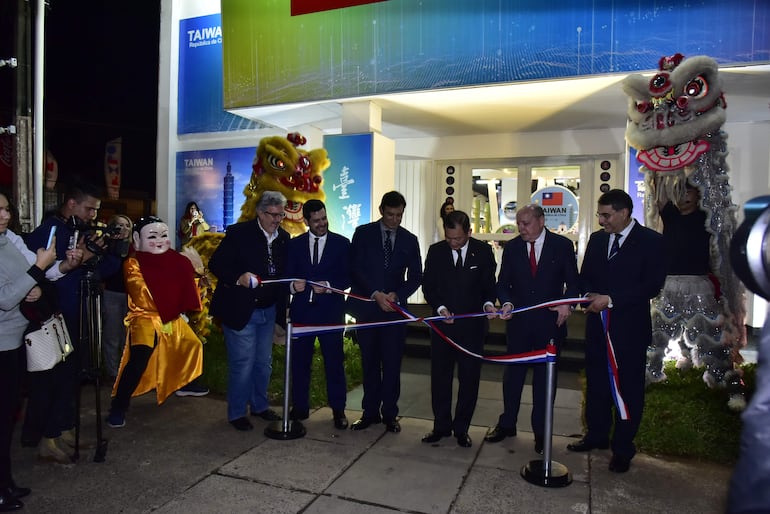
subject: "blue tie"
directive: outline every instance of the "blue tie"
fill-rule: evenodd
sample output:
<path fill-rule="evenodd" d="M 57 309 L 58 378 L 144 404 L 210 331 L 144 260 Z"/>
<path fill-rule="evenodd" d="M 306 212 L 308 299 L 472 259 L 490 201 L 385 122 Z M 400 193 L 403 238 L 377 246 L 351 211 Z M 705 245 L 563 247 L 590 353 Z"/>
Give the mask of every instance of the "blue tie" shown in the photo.
<path fill-rule="evenodd" d="M 384 248 L 384 266 L 386 269 L 389 268 L 390 262 L 392 255 L 393 251 L 392 244 L 390 237 L 391 231 L 386 229 L 385 233 Z"/>
<path fill-rule="evenodd" d="M 615 234 L 615 238 L 611 247 L 609 255 L 608 260 L 613 258 L 618 252 L 620 247 L 619 241 L 622 236 L 622 234 L 618 233 L 619 234 Z"/>

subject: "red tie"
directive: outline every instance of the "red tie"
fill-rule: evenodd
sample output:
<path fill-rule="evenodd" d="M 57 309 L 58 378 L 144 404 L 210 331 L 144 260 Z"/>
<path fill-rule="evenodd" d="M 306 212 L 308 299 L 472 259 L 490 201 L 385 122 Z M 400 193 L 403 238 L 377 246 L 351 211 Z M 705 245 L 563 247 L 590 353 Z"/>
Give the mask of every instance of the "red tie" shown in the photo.
<path fill-rule="evenodd" d="M 535 251 L 535 243 L 530 241 L 530 249 L 529 254 L 530 268 L 532 277 L 535 277 L 537 272 L 537 263 Z"/>

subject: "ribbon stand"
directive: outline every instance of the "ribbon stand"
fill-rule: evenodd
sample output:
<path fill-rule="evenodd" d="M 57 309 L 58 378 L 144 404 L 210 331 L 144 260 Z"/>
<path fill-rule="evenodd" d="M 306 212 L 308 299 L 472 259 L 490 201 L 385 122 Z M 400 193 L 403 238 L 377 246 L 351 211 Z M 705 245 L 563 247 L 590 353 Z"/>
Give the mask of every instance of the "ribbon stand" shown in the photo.
<path fill-rule="evenodd" d="M 549 351 L 546 364 L 546 400 L 544 446 L 543 460 L 532 460 L 521 469 L 521 475 L 526 481 L 539 486 L 555 488 L 569 486 L 572 482 L 572 477 L 567 467 L 562 464 L 551 460 L 552 448 L 554 390 L 556 359 L 556 349 L 552 340 L 548 347 Z"/>
<path fill-rule="evenodd" d="M 283 409 L 283 413 L 282 420 L 272 422 L 265 428 L 264 432 L 265 436 L 272 439 L 287 440 L 291 440 L 301 438 L 306 435 L 306 429 L 299 420 L 289 420 L 290 375 L 292 339 L 292 325 L 290 319 L 287 319 L 285 350 L 284 394 Z"/>

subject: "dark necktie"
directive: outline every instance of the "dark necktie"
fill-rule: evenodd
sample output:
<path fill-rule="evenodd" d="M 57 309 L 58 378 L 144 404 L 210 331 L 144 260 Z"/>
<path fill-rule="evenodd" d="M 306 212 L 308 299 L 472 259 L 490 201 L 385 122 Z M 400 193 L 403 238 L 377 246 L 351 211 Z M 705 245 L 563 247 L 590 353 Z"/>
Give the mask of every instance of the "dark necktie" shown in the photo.
<path fill-rule="evenodd" d="M 312 262 L 313 266 L 317 265 L 319 261 L 319 238 L 315 237 L 313 248 L 313 253 Z"/>
<path fill-rule="evenodd" d="M 536 277 L 537 267 L 537 263 L 535 251 L 535 242 L 530 242 L 529 260 L 530 264 L 530 269 L 532 277 Z"/>
<path fill-rule="evenodd" d="M 457 260 L 456 258 L 455 265 L 456 269 L 462 269 L 463 266 L 462 255 L 461 249 L 456 249 L 457 255 Z"/>
<path fill-rule="evenodd" d="M 622 234 L 618 233 L 619 234 L 615 234 L 615 238 L 612 245 L 608 259 L 612 259 L 618 252 L 620 247 L 619 241 L 622 236 Z"/>
<path fill-rule="evenodd" d="M 384 267 L 387 268 L 389 267 L 393 251 L 392 243 L 390 237 L 391 233 L 390 229 L 385 231 L 384 250 Z"/>

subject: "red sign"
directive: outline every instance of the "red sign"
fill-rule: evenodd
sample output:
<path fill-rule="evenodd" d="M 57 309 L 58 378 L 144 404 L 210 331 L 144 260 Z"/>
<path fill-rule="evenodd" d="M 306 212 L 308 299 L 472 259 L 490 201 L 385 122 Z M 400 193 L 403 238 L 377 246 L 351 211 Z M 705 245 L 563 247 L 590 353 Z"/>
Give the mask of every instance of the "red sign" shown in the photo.
<path fill-rule="evenodd" d="M 337 9 L 386 1 L 387 0 L 291 0 L 291 15 L 294 16 Z"/>
<path fill-rule="evenodd" d="M 544 192 L 542 195 L 542 206 L 561 206 L 563 203 L 563 192 Z"/>

